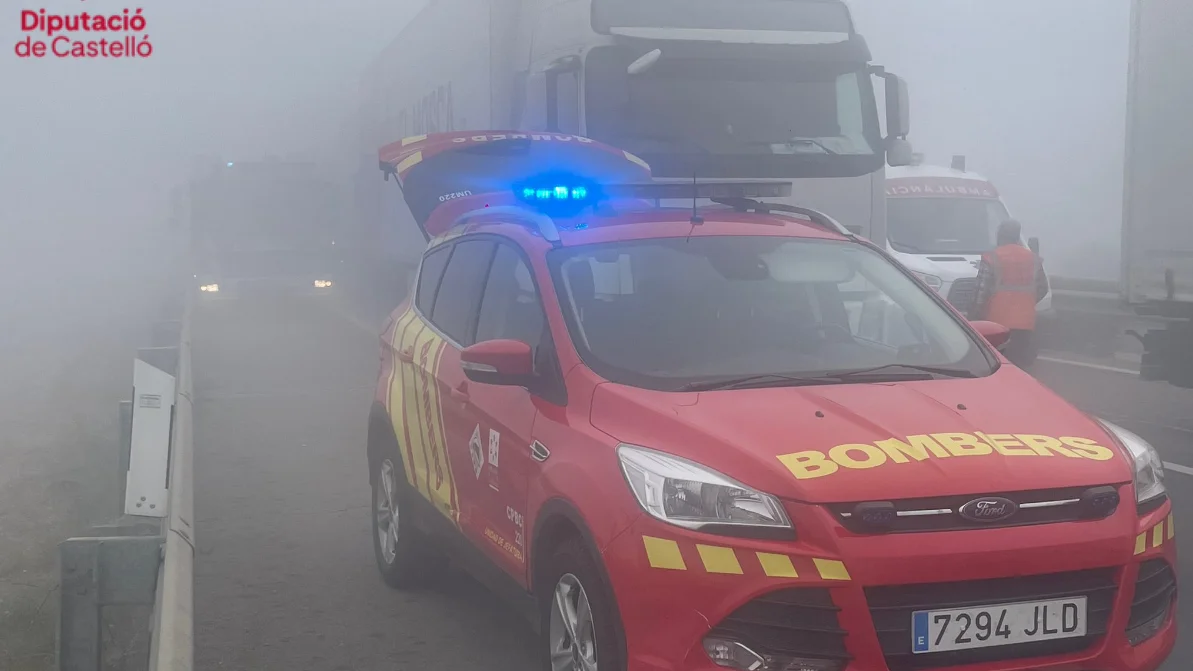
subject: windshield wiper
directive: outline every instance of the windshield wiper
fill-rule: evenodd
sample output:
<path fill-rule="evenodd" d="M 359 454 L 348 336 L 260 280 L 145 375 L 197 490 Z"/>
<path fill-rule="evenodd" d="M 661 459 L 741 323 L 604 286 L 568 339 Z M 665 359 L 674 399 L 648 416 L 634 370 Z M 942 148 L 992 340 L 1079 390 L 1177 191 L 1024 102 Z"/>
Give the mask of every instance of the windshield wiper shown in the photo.
<path fill-rule="evenodd" d="M 844 381 L 836 376 L 818 377 L 803 377 L 779 374 L 756 374 L 733 378 L 717 380 L 706 380 L 689 383 L 682 386 L 675 390 L 681 392 L 722 390 L 787 386 L 800 386 L 834 384 L 839 384 Z"/>
<path fill-rule="evenodd" d="M 909 376 L 915 379 L 930 379 L 935 376 L 954 378 L 973 378 L 977 376 L 969 370 L 961 369 L 896 363 L 892 363 L 866 369 L 862 369 L 833 374 L 828 377 L 846 380 L 862 377 L 880 376 L 903 379 Z M 898 373 L 893 371 L 885 373 L 883 372 L 899 368 L 906 369 L 906 372 Z"/>

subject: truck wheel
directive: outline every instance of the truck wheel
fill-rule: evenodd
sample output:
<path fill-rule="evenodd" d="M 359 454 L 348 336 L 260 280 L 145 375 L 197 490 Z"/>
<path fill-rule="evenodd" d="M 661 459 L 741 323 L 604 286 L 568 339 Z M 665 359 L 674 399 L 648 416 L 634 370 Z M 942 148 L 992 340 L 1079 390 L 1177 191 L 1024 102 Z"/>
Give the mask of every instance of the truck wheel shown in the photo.
<path fill-rule="evenodd" d="M 613 605 L 606 600 L 607 588 L 594 560 L 577 538 L 571 538 L 557 545 L 544 560 L 544 578 L 540 583 L 540 610 L 543 640 L 542 645 L 546 653 L 545 668 L 555 671 L 621 671 L 625 668 L 618 647 Z"/>
<path fill-rule="evenodd" d="M 384 582 L 392 588 L 405 590 L 431 583 L 444 571 L 446 564 L 431 545 L 430 539 L 416 526 L 412 517 L 413 510 L 407 503 L 411 495 L 401 465 L 387 454 L 378 461 L 372 474 L 373 514 L 373 543 L 377 565 Z"/>

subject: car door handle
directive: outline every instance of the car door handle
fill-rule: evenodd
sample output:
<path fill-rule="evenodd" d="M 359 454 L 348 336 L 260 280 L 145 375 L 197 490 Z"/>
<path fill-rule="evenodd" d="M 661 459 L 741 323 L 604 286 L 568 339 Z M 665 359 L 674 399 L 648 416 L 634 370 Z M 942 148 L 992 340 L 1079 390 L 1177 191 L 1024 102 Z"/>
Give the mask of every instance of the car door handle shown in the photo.
<path fill-rule="evenodd" d="M 398 351 L 398 358 L 402 361 L 409 363 L 413 363 L 414 359 L 413 350 L 412 348 Z"/>
<path fill-rule="evenodd" d="M 463 403 L 469 402 L 469 395 L 467 389 L 467 381 L 461 383 L 456 387 L 450 389 L 450 397 L 454 400 Z"/>

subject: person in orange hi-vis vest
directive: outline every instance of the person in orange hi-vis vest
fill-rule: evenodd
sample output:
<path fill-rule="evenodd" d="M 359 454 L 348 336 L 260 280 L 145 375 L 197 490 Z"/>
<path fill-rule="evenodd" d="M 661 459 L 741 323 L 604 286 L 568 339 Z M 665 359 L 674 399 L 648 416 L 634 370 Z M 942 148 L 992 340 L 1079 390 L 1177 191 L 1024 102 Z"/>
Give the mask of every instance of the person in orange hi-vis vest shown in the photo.
<path fill-rule="evenodd" d="M 1035 360 L 1037 351 L 1034 334 L 1036 323 L 1036 304 L 1047 294 L 1048 288 L 1039 257 L 1021 243 L 1021 226 L 1017 221 L 1009 220 L 1000 224 L 997 235 L 997 248 L 983 255 L 979 268 L 977 296 L 969 316 L 975 320 L 995 321 L 1011 330 L 1010 338 L 1004 350 L 1005 356 L 1018 366 L 1026 367 Z"/>

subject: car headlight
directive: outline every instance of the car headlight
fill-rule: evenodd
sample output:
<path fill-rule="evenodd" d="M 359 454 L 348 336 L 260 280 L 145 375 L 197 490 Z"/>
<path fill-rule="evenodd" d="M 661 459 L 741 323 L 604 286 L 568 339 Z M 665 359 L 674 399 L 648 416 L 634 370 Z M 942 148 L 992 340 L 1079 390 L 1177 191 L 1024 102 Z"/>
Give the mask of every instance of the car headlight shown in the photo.
<path fill-rule="evenodd" d="M 1155 448 L 1134 433 L 1105 420 L 1099 422 L 1125 447 L 1133 463 L 1134 469 L 1134 484 L 1137 504 L 1146 502 L 1165 495 L 1166 491 L 1163 481 L 1163 462 Z"/>
<path fill-rule="evenodd" d="M 919 278 L 935 291 L 939 291 L 943 285 L 943 281 L 940 277 L 933 275 L 916 271 L 911 271 L 913 275 Z"/>
<path fill-rule="evenodd" d="M 325 280 L 322 279 L 313 281 L 316 288 L 329 288 L 333 286 L 333 282 L 330 280 Z"/>
<path fill-rule="evenodd" d="M 630 488 L 643 509 L 655 518 L 681 527 L 715 533 L 738 534 L 758 534 L 779 537 L 792 537 L 794 529 L 782 506 L 775 497 L 752 489 L 717 472 L 688 460 L 645 448 L 622 444 L 617 450 L 622 469 Z"/>
<path fill-rule="evenodd" d="M 219 291 L 219 285 L 214 283 L 209 284 L 205 284 L 200 286 L 200 291 L 203 292 L 214 293 Z"/>

